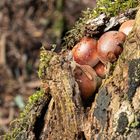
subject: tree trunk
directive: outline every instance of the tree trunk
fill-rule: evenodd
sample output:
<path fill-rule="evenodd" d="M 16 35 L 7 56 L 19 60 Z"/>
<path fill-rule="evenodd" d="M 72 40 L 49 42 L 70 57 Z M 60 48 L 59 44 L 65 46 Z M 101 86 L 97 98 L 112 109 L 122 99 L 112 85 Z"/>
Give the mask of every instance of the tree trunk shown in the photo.
<path fill-rule="evenodd" d="M 90 106 L 85 108 L 82 102 L 78 85 L 75 81 L 73 71 L 74 67 L 71 56 L 67 50 L 58 54 L 54 52 L 50 52 L 43 49 L 41 52 L 41 62 L 40 67 L 39 74 L 43 82 L 43 86 L 41 91 L 30 98 L 29 103 L 24 111 L 21 115 L 19 119 L 11 125 L 12 132 L 5 136 L 5 139 L 17 139 L 23 140 L 27 139 L 30 140 L 34 139 L 49 140 L 85 140 L 83 139 L 90 140 L 139 140 L 140 138 L 140 70 L 140 9 L 137 13 L 133 30 L 128 36 L 124 45 L 124 49 L 115 66 L 110 66 L 110 72 L 106 78 L 103 82 L 96 95 L 94 100 Z M 97 26 L 95 23 L 97 19 L 88 22 L 86 29 L 87 33 L 92 32 L 92 34 L 99 34 Z M 110 19 L 108 26 L 105 30 L 112 28 L 111 20 Z M 105 16 L 101 15 L 98 19 L 100 19 L 100 21 L 104 21 Z M 115 19 L 121 23 L 121 15 Z M 104 22 L 99 25 L 103 29 Z M 132 10 L 128 15 L 131 15 Z"/>

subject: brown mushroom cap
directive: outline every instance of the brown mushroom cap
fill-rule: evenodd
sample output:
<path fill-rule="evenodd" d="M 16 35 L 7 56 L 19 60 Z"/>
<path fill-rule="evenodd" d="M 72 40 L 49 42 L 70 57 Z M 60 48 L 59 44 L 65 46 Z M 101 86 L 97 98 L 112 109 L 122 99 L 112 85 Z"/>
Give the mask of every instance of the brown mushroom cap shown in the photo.
<path fill-rule="evenodd" d="M 126 36 L 124 33 L 116 31 L 110 31 L 105 33 L 99 38 L 98 42 L 97 49 L 98 56 L 101 62 L 102 61 L 103 63 L 108 62 L 114 62 L 118 57 L 121 53 L 123 49 L 122 46 L 125 40 Z"/>
<path fill-rule="evenodd" d="M 101 78 L 98 77 L 96 73 L 93 69 L 93 68 L 88 65 L 81 65 L 81 67 L 76 67 L 75 72 L 74 70 L 75 76 L 75 78 L 77 82 L 78 83 L 82 98 L 85 100 L 92 96 L 96 90 L 99 85 L 100 87 L 101 82 Z"/>
<path fill-rule="evenodd" d="M 127 35 L 130 33 L 133 27 L 134 23 L 135 20 L 129 20 L 125 22 L 120 26 L 119 31 L 125 33 Z"/>
<path fill-rule="evenodd" d="M 106 73 L 106 69 L 105 65 L 101 62 L 100 62 L 94 67 L 93 68 L 98 76 L 102 78 L 105 78 Z"/>
<path fill-rule="evenodd" d="M 76 44 L 72 50 L 72 53 L 75 61 L 80 64 L 82 65 L 86 65 L 95 66 L 99 61 L 97 54 L 97 41 L 95 39 L 87 37 L 83 37 L 80 42 Z"/>

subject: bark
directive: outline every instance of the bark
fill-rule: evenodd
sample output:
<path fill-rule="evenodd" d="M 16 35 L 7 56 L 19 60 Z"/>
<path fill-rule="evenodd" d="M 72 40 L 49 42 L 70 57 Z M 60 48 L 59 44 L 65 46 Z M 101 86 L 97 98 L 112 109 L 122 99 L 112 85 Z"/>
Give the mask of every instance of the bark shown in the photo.
<path fill-rule="evenodd" d="M 29 113 L 23 116 L 22 121 L 13 125 L 15 127 L 20 127 L 25 126 L 20 131 L 13 132 L 4 139 L 12 138 L 19 139 L 23 139 L 59 140 L 63 139 L 74 140 L 84 140 L 82 139 L 91 140 L 126 140 L 139 140 L 140 136 L 140 9 L 137 14 L 134 27 L 132 31 L 127 38 L 125 43 L 123 52 L 118 60 L 115 65 L 115 67 L 111 65 L 110 67 L 110 71 L 99 89 L 92 104 L 88 107 L 84 107 L 80 96 L 80 92 L 77 84 L 74 79 L 73 70 L 75 66 L 72 62 L 72 59 L 69 51 L 65 51 L 58 54 L 54 52 L 50 52 L 43 50 L 41 54 L 41 59 L 40 72 L 44 87 L 47 89 L 43 95 L 30 107 Z M 96 25 L 96 20 L 92 20 L 87 23 L 86 31 L 88 31 L 88 34 L 99 34 L 101 29 L 109 30 L 111 28 L 105 28 L 104 26 L 104 18 L 99 21 L 103 21 L 100 25 Z M 112 21 L 111 19 L 108 24 L 112 28 L 117 28 L 116 24 L 111 25 Z M 29 124 L 25 125 L 25 118 L 28 120 Z M 121 16 L 117 17 L 117 21 L 121 21 Z"/>

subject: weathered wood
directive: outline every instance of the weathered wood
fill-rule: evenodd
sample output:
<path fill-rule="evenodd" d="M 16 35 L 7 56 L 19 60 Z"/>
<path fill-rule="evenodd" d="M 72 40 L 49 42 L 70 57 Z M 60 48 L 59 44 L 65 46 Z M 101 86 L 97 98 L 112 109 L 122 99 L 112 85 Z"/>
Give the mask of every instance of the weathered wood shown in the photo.
<path fill-rule="evenodd" d="M 52 52 L 42 50 L 41 57 L 41 63 L 39 73 L 44 85 L 47 90 L 46 94 L 44 93 L 28 110 L 28 116 L 24 115 L 21 122 L 17 122 L 15 126 L 21 128 L 26 120 L 29 124 L 15 133 L 13 131 L 4 139 L 12 138 L 17 140 L 19 139 L 23 139 L 60 140 L 62 139 L 75 140 L 83 139 L 92 140 L 96 139 L 101 140 L 112 140 L 110 139 L 123 140 L 127 139 L 130 140 L 139 140 L 140 136 L 140 96 L 139 98 L 140 90 L 140 23 L 140 10 L 139 10 L 136 17 L 135 24 L 133 30 L 127 38 L 125 43 L 123 52 L 118 60 L 115 65 L 115 68 L 111 66 L 111 71 L 104 81 L 99 89 L 94 101 L 90 107 L 84 108 L 80 96 L 80 92 L 78 88 L 78 85 L 75 81 L 73 73 L 73 70 L 75 66 L 72 62 L 72 59 L 69 51 L 62 52 L 59 54 Z"/>
<path fill-rule="evenodd" d="M 48 71 L 54 72 L 48 82 L 51 89 L 51 93 L 53 98 L 53 103 L 54 108 L 49 116 L 50 120 L 46 114 L 46 118 L 45 127 L 42 134 L 42 138 L 43 140 L 47 138 L 50 139 L 80 139 L 79 136 L 82 139 L 86 138 L 87 140 L 94 139 L 138 139 L 140 135 L 139 130 L 139 116 L 140 106 L 138 92 L 139 94 L 139 86 L 140 80 L 139 73 L 140 69 L 139 65 L 140 61 L 139 30 L 140 26 L 139 23 L 140 11 L 139 11 L 136 18 L 136 22 L 132 32 L 128 37 L 126 41 L 124 46 L 124 50 L 122 54 L 117 62 L 115 69 L 112 75 L 110 75 L 104 80 L 103 84 L 100 89 L 92 106 L 89 110 L 87 109 L 85 114 L 82 106 L 76 106 L 72 99 L 74 97 L 72 96 L 73 92 L 72 89 L 74 89 L 76 83 L 74 81 L 73 76 L 72 69 L 67 60 L 60 60 L 60 56 L 57 58 L 53 59 L 53 61 L 59 60 L 60 62 L 56 63 L 58 65 L 53 65 L 53 70 Z M 60 63 L 61 61 L 65 63 Z"/>

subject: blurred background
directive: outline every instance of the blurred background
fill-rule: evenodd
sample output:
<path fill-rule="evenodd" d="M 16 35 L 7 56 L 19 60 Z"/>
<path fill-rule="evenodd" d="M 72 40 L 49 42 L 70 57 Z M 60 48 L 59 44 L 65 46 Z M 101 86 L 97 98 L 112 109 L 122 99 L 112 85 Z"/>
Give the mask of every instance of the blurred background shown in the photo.
<path fill-rule="evenodd" d="M 56 43 L 60 47 L 61 40 L 67 31 L 72 28 L 75 22 L 81 15 L 81 11 L 95 6 L 95 0 L 0 0 L 0 135 L 2 135 L 8 131 L 8 127 L 11 121 L 17 117 L 18 117 L 20 111 L 22 111 L 24 107 L 27 102 L 29 96 L 33 94 L 39 87 L 41 83 L 38 77 L 37 72 L 39 64 L 39 55 L 40 49 L 43 44 L 50 50 L 50 44 Z"/>

